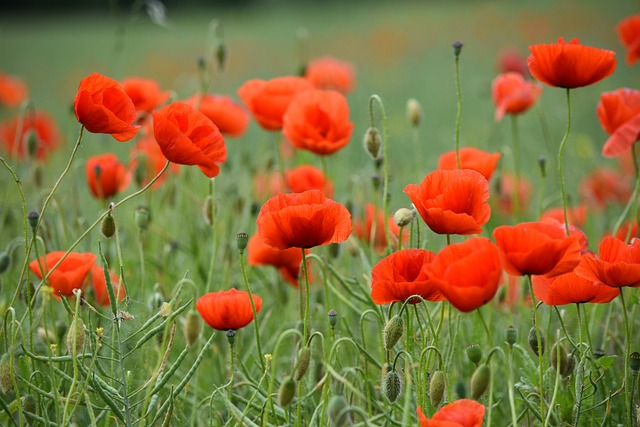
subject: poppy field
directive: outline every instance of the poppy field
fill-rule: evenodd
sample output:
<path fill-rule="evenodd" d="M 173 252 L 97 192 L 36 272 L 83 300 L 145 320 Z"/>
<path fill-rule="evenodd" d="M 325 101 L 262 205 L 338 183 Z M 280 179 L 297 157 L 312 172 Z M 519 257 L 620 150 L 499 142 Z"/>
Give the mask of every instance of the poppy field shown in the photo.
<path fill-rule="evenodd" d="M 0 200 L 0 426 L 86 426 L 640 426 L 640 318 L 639 162 L 635 143 L 640 137 L 640 14 L 626 1 L 606 9 L 600 1 L 482 2 L 379 2 L 282 7 L 274 3 L 209 11 L 174 11 L 152 2 L 112 11 L 110 18 L 0 16 Z"/>

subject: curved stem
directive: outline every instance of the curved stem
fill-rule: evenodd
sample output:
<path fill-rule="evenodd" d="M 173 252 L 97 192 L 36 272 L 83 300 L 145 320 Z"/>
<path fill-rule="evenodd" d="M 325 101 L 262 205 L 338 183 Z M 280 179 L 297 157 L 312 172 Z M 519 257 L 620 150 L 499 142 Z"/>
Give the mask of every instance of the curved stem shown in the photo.
<path fill-rule="evenodd" d="M 373 102 L 376 101 L 382 116 L 382 137 L 383 159 L 383 192 L 382 196 L 383 212 L 383 220 L 385 239 L 389 248 L 391 250 L 391 242 L 388 222 L 387 220 L 388 202 L 387 198 L 389 183 L 388 146 L 387 135 L 387 117 L 383 102 L 379 95 L 373 93 L 369 100 L 369 110 L 372 128 L 374 125 Z"/>
<path fill-rule="evenodd" d="M 256 347 L 258 352 L 258 357 L 262 370 L 265 371 L 265 363 L 262 351 L 260 337 L 259 327 L 256 308 L 251 288 L 247 276 L 245 263 L 243 255 L 243 251 L 240 251 L 239 256 L 242 274 L 246 289 L 249 296 L 253 316 L 254 320 L 254 327 L 256 343 Z"/>
<path fill-rule="evenodd" d="M 567 108 L 567 125 L 565 134 L 560 144 L 558 155 L 558 173 L 561 191 L 566 235 L 570 235 L 569 224 L 567 216 L 567 199 L 565 187 L 565 182 L 563 172 L 563 152 L 571 130 L 571 106 L 570 89 L 566 88 Z"/>

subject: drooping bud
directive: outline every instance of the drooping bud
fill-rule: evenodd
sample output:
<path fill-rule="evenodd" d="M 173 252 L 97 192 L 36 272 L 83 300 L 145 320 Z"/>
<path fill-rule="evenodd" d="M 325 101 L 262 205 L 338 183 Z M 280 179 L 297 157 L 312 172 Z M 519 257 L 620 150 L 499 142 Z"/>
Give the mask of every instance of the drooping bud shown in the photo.
<path fill-rule="evenodd" d="M 143 206 L 139 206 L 135 212 L 135 221 L 137 226 L 139 230 L 146 230 L 151 220 L 151 212 L 147 207 Z"/>
<path fill-rule="evenodd" d="M 436 407 L 442 403 L 445 391 L 446 377 L 444 372 L 440 370 L 434 372 L 431 378 L 429 389 L 429 393 L 430 401 L 432 406 Z"/>
<path fill-rule="evenodd" d="M 471 395 L 472 399 L 478 400 L 485 392 L 487 389 L 490 381 L 491 375 L 491 369 L 487 364 L 483 364 L 476 369 L 473 374 L 471 379 L 470 386 Z"/>
<path fill-rule="evenodd" d="M 36 133 L 33 129 L 29 129 L 25 135 L 26 139 L 26 148 L 30 158 L 34 158 L 37 152 L 40 142 L 37 132 Z"/>
<path fill-rule="evenodd" d="M 8 270 L 10 266 L 11 262 L 11 258 L 8 254 L 7 252 L 3 251 L 1 252 L 0 253 L 0 274 L 2 274 Z"/>
<path fill-rule="evenodd" d="M 382 139 L 379 130 L 375 127 L 369 127 L 365 133 L 363 141 L 363 145 L 366 152 L 370 155 L 373 160 L 377 159 L 380 153 L 381 143 Z"/>
<path fill-rule="evenodd" d="M 331 328 L 334 329 L 337 323 L 338 319 L 338 314 L 335 309 L 331 309 L 328 313 L 327 315 L 328 317 L 328 321 Z"/>
<path fill-rule="evenodd" d="M 538 164 L 542 178 L 545 178 L 546 176 L 546 157 L 544 156 L 539 156 L 538 159 Z"/>
<path fill-rule="evenodd" d="M 566 350 L 564 346 L 557 342 L 552 346 L 550 357 L 551 364 L 556 371 L 563 375 L 566 373 L 568 365 L 568 355 Z"/>
<path fill-rule="evenodd" d="M 219 39 L 217 42 L 216 51 L 216 59 L 220 70 L 223 70 L 226 62 L 227 52 L 226 45 L 223 39 Z"/>
<path fill-rule="evenodd" d="M 463 43 L 459 41 L 456 41 L 452 43 L 452 46 L 454 50 L 454 54 L 457 58 L 460 55 L 462 47 L 463 47 Z"/>
<path fill-rule="evenodd" d="M 3 394 L 7 394 L 12 390 L 13 386 L 13 381 L 11 373 L 11 368 L 10 363 L 13 363 L 12 359 L 9 355 L 5 355 L 0 362 L 0 390 Z"/>
<path fill-rule="evenodd" d="M 200 316 L 196 310 L 191 309 L 188 313 L 186 317 L 183 329 L 183 333 L 185 341 L 190 348 L 196 341 L 199 337 L 202 330 L 202 324 Z"/>
<path fill-rule="evenodd" d="M 295 374 L 294 379 L 299 382 L 303 378 L 307 371 L 310 363 L 311 353 L 310 347 L 306 346 L 301 348 L 298 353 L 295 370 Z"/>
<path fill-rule="evenodd" d="M 393 217 L 394 221 L 399 227 L 403 227 L 409 225 L 414 218 L 416 214 L 412 210 L 405 208 L 400 208 L 394 213 Z"/>
<path fill-rule="evenodd" d="M 409 122 L 411 126 L 416 127 L 420 124 L 422 117 L 422 109 L 420 104 L 415 98 L 410 98 L 407 102 L 406 111 L 407 117 Z"/>
<path fill-rule="evenodd" d="M 482 357 L 482 351 L 479 346 L 479 345 L 474 343 L 467 346 L 466 351 L 467 355 L 471 362 L 477 365 L 480 361 Z"/>
<path fill-rule="evenodd" d="M 35 398 L 31 394 L 27 394 L 21 398 L 21 401 L 23 414 L 26 413 L 37 415 L 37 403 Z M 30 419 L 25 416 L 26 419 L 28 420 Z M 32 424 L 29 421 L 28 422 L 28 424 Z"/>
<path fill-rule="evenodd" d="M 633 372 L 633 373 L 637 374 L 640 369 L 640 353 L 636 352 L 633 352 L 629 357 L 629 366 Z"/>
<path fill-rule="evenodd" d="M 86 339 L 86 335 L 84 327 L 84 321 L 79 317 L 75 317 L 71 323 L 68 330 L 66 340 L 66 345 L 67 351 L 69 355 L 78 355 L 82 353 Z"/>
<path fill-rule="evenodd" d="M 159 313 L 160 316 L 164 318 L 169 316 L 172 312 L 173 310 L 170 302 L 162 302 L 160 306 Z"/>
<path fill-rule="evenodd" d="M 348 403 L 342 395 L 333 395 L 328 404 L 328 408 L 327 409 L 330 421 L 331 421 L 331 427 L 343 427 L 351 425 L 351 418 L 349 414 L 343 411 L 348 407 Z M 340 416 L 341 412 L 344 415 Z"/>
<path fill-rule="evenodd" d="M 36 230 L 35 229 L 38 223 L 40 216 L 39 212 L 35 211 L 30 211 L 27 215 L 28 223 L 32 230 Z"/>
<path fill-rule="evenodd" d="M 237 247 L 241 254 L 243 253 L 246 248 L 248 243 L 249 237 L 247 233 L 241 232 L 242 233 L 237 233 L 236 238 L 237 236 Z"/>
<path fill-rule="evenodd" d="M 467 397 L 467 388 L 465 382 L 461 380 L 458 380 L 455 385 L 454 389 L 456 394 L 459 399 L 463 399 Z"/>
<path fill-rule="evenodd" d="M 512 325 L 510 325 L 506 330 L 506 340 L 510 347 L 514 345 L 517 341 L 518 335 L 518 330 Z"/>
<path fill-rule="evenodd" d="M 544 335 L 540 334 L 540 339 L 541 349 L 538 349 L 538 344 L 536 331 L 535 327 L 532 327 L 529 332 L 528 337 L 528 342 L 530 347 L 534 353 L 538 356 L 544 354 L 545 350 L 545 339 Z"/>
<path fill-rule="evenodd" d="M 392 349 L 402 336 L 403 332 L 403 321 L 402 317 L 398 315 L 394 315 L 387 323 L 385 326 L 383 335 L 384 347 L 388 350 Z"/>
<path fill-rule="evenodd" d="M 402 391 L 403 386 L 401 377 L 396 370 L 392 368 L 386 375 L 383 380 L 382 387 L 383 392 L 386 397 L 391 403 L 395 402 L 398 398 Z"/>
<path fill-rule="evenodd" d="M 287 407 L 292 401 L 295 394 L 296 388 L 296 383 L 293 378 L 294 377 L 288 376 L 281 384 L 278 393 L 278 404 L 282 407 Z"/>
<path fill-rule="evenodd" d="M 113 237 L 116 231 L 116 223 L 110 211 L 101 223 L 101 232 L 104 237 L 109 238 Z"/>
<path fill-rule="evenodd" d="M 213 199 L 211 195 L 208 195 L 203 202 L 202 211 L 203 216 L 207 225 L 211 225 L 213 222 L 213 215 L 214 211 L 213 206 Z"/>

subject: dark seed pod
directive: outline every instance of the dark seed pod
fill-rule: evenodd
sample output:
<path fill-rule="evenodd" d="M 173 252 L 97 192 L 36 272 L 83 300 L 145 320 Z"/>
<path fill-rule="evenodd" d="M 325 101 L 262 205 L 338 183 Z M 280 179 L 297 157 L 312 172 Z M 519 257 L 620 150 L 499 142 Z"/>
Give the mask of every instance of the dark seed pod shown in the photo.
<path fill-rule="evenodd" d="M 636 352 L 633 352 L 629 357 L 629 366 L 633 372 L 637 374 L 640 369 L 640 353 Z"/>
<path fill-rule="evenodd" d="M 296 383 L 292 377 L 287 377 L 281 384 L 279 389 L 278 396 L 278 404 L 282 407 L 287 407 L 292 401 L 295 394 L 296 388 Z"/>
<path fill-rule="evenodd" d="M 463 399 L 467 397 L 467 388 L 465 382 L 461 380 L 458 380 L 455 385 L 455 392 L 457 396 L 459 399 Z"/>
<path fill-rule="evenodd" d="M 541 348 L 539 352 L 538 343 L 536 334 L 536 330 L 533 326 L 529 331 L 528 338 L 528 342 L 530 347 L 534 353 L 538 356 L 544 354 L 545 350 L 545 337 L 541 333 L 540 338 Z"/>
<path fill-rule="evenodd" d="M 307 371 L 310 363 L 311 351 L 309 347 L 305 346 L 300 349 L 298 353 L 295 371 L 295 378 L 294 376 L 295 381 L 299 381 L 303 378 Z"/>
<path fill-rule="evenodd" d="M 485 364 L 483 364 L 476 369 L 472 376 L 470 385 L 471 395 L 473 399 L 477 400 L 484 394 L 488 387 L 490 381 L 491 375 L 491 370 L 489 366 Z"/>
<path fill-rule="evenodd" d="M 114 219 L 110 212 L 103 220 L 100 227 L 101 232 L 104 237 L 109 238 L 113 237 L 116 231 L 116 224 Z"/>

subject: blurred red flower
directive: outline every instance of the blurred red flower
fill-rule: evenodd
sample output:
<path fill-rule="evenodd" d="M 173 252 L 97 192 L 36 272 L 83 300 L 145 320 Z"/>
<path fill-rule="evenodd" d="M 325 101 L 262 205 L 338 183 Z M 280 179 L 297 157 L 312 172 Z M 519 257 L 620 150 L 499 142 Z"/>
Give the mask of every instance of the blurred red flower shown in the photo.
<path fill-rule="evenodd" d="M 488 182 L 483 175 L 476 171 L 468 169 L 455 169 L 453 170 L 436 170 L 427 175 L 421 184 L 408 184 L 403 191 L 409 196 L 420 215 L 431 230 L 438 234 L 456 234 L 463 235 L 478 234 L 482 232 L 482 226 L 490 219 L 491 209 L 487 201 L 489 194 Z"/>
<path fill-rule="evenodd" d="M 334 190 L 332 181 L 323 175 L 322 171 L 310 165 L 302 165 L 293 169 L 285 171 L 287 187 L 294 193 L 298 193 L 313 189 L 323 191 L 327 198 L 332 198 Z"/>
<path fill-rule="evenodd" d="M 28 89 L 25 83 L 18 78 L 0 72 L 0 105 L 3 105 L 9 108 L 15 107 L 20 105 L 20 103 L 28 97 Z"/>
<path fill-rule="evenodd" d="M 243 135 L 247 129 L 249 124 L 249 115 L 244 108 L 229 97 L 221 95 L 205 94 L 203 96 L 196 94 L 184 101 L 196 108 L 211 120 L 225 137 L 239 137 Z"/>
<path fill-rule="evenodd" d="M 283 117 L 289 105 L 297 94 L 303 91 L 312 90 L 313 86 L 307 79 L 300 77 L 285 76 L 266 81 L 258 79 L 249 80 L 242 85 L 238 90 L 238 95 L 247 107 L 261 127 L 266 130 L 278 130 L 282 129 L 283 123 Z"/>
<path fill-rule="evenodd" d="M 619 239 L 627 243 L 629 243 L 633 239 L 639 237 L 639 231 L 638 222 L 634 220 L 627 220 L 620 225 L 615 236 Z"/>
<path fill-rule="evenodd" d="M 600 167 L 592 170 L 580 183 L 580 192 L 587 202 L 591 202 L 598 207 L 603 208 L 612 202 L 619 203 L 626 203 L 630 197 L 632 192 L 629 182 L 623 175 L 616 171 Z"/>
<path fill-rule="evenodd" d="M 27 158 L 27 153 L 39 160 L 45 160 L 60 143 L 61 139 L 60 133 L 54 121 L 47 113 L 37 110 L 32 113 L 28 113 L 22 117 L 16 116 L 0 125 L 0 142 L 10 156 L 16 156 L 21 159 Z M 17 136 L 19 123 L 22 123 L 22 132 Z"/>
<path fill-rule="evenodd" d="M 131 99 L 134 104 L 136 111 L 140 113 L 150 113 L 154 109 L 159 107 L 167 101 L 170 97 L 170 91 L 161 91 L 157 82 L 151 79 L 136 77 L 130 77 L 121 82 L 122 88 Z"/>
<path fill-rule="evenodd" d="M 614 57 L 615 52 L 608 50 L 582 45 L 576 37 L 568 43 L 562 38 L 558 38 L 558 43 L 533 45 L 529 47 L 531 54 L 527 59 L 529 70 L 533 77 L 549 86 L 565 88 L 576 88 L 591 85 L 609 76 L 614 72 L 617 62 Z"/>
<path fill-rule="evenodd" d="M 485 179 L 490 180 L 495 170 L 497 163 L 501 157 L 501 153 L 491 153 L 472 147 L 464 147 L 459 149 L 460 163 L 460 169 L 471 169 L 476 171 L 483 175 Z M 449 170 L 458 169 L 456 151 L 452 150 L 441 155 L 438 161 L 438 169 Z"/>
<path fill-rule="evenodd" d="M 417 409 L 420 425 L 420 427 L 482 427 L 485 410 L 485 406 L 475 400 L 465 399 L 461 399 L 442 406 L 429 420 L 423 413 L 419 406 Z"/>
<path fill-rule="evenodd" d="M 586 205 L 582 204 L 577 206 L 567 208 L 567 216 L 569 224 L 579 227 L 583 227 L 586 222 L 588 210 Z M 558 207 L 545 210 L 540 217 L 541 222 L 551 218 L 563 224 L 564 224 L 564 211 L 562 207 Z"/>
<path fill-rule="evenodd" d="M 614 157 L 629 151 L 632 145 L 639 139 L 640 131 L 640 90 L 623 88 L 610 92 L 605 92 L 601 94 L 597 109 L 597 114 L 603 128 L 610 136 L 603 146 L 602 153 L 603 157 Z"/>
<path fill-rule="evenodd" d="M 351 92 L 355 82 L 355 71 L 354 67 L 351 63 L 337 59 L 333 57 L 328 56 L 314 59 L 309 62 L 306 67 L 305 77 L 318 89 L 325 89 L 336 90 L 344 94 Z"/>
<path fill-rule="evenodd" d="M 257 220 L 258 232 L 265 243 L 278 249 L 299 248 L 308 248 L 333 243 L 339 243 L 347 239 L 352 230 L 350 213 L 343 205 L 325 197 L 320 190 L 310 190 L 300 193 L 280 194 L 269 199 L 260 210 Z"/>
<path fill-rule="evenodd" d="M 294 146 L 300 149 L 305 149 L 320 155 L 329 155 L 343 148 L 349 143 L 353 129 L 353 124 L 349 120 L 349 108 L 345 96 L 336 91 L 313 90 L 303 92 L 297 95 L 291 103 L 283 118 L 283 134 Z"/>
<path fill-rule="evenodd" d="M 385 218 L 382 210 L 376 210 L 374 204 L 368 203 L 365 205 L 364 220 L 359 218 L 354 221 L 353 231 L 356 236 L 368 244 L 373 238 L 373 246 L 376 251 L 380 252 L 384 252 L 388 245 L 385 234 L 384 225 Z M 387 218 L 388 227 L 393 246 L 397 246 L 400 231 L 400 227 L 394 222 L 393 215 L 389 215 Z M 405 244 L 409 237 L 408 230 L 404 229 L 402 239 Z M 374 217 L 375 219 L 375 231 L 374 228 Z"/>
<path fill-rule="evenodd" d="M 403 302 L 412 295 L 419 295 L 427 301 L 440 301 L 444 300 L 435 282 L 431 280 L 426 268 L 436 255 L 432 252 L 420 249 L 402 249 L 380 260 L 372 269 L 371 297 L 374 303 L 381 305 L 396 301 Z M 417 297 L 408 302 L 413 305 L 422 301 Z"/>
<path fill-rule="evenodd" d="M 526 112 L 529 108 L 533 106 L 542 92 L 542 86 L 538 83 L 526 80 L 520 73 L 510 72 L 498 75 L 493 81 L 492 86 L 492 94 L 494 103 L 496 107 L 495 116 L 495 121 L 501 121 L 505 114 L 510 114 L 514 115 Z"/>
<path fill-rule="evenodd" d="M 575 271 L 577 275 L 586 279 L 599 282 L 611 287 L 640 287 L 640 240 L 634 238 L 629 245 L 617 238 L 610 236 L 606 236 L 602 240 L 599 246 L 599 257 L 597 258 L 593 255 L 585 255 L 584 259 L 576 269 Z"/>
<path fill-rule="evenodd" d="M 454 307 L 463 312 L 468 312 L 480 307 L 490 301 L 496 293 L 502 276 L 502 268 L 497 247 L 488 238 L 478 237 L 473 237 L 461 243 L 446 245 L 426 267 L 430 277 L 437 285 L 441 293 Z"/>
<path fill-rule="evenodd" d="M 247 246 L 248 257 L 247 260 L 250 265 L 258 266 L 261 265 L 270 265 L 276 268 L 283 278 L 294 287 L 300 286 L 298 281 L 302 259 L 302 252 L 297 248 L 292 248 L 281 250 L 268 245 L 263 242 L 258 233 L 256 233 L 250 239 Z"/>
<path fill-rule="evenodd" d="M 92 289 L 93 291 L 95 303 L 102 306 L 110 306 L 110 299 L 108 294 L 104 272 L 104 269 L 97 264 L 92 267 L 90 272 Z M 124 287 L 119 282 L 117 275 L 110 274 L 110 280 L 114 289 L 114 293 L 118 301 L 122 301 L 126 296 Z"/>
<path fill-rule="evenodd" d="M 514 214 L 515 204 L 515 199 L 516 178 L 512 175 L 508 173 L 502 173 L 497 182 L 497 187 L 496 204 L 498 209 L 502 212 L 509 215 Z M 527 210 L 531 201 L 532 185 L 524 176 L 519 176 L 517 187 L 518 205 L 519 213 Z"/>
<path fill-rule="evenodd" d="M 175 102 L 157 111 L 153 111 L 154 134 L 157 142 L 164 156 L 172 162 L 185 165 L 197 165 L 207 177 L 212 178 L 218 175 L 220 169 L 219 165 L 226 161 L 226 148 L 224 139 L 216 126 L 203 114 L 187 104 L 180 102 Z"/>
<path fill-rule="evenodd" d="M 91 253 L 84 253 L 70 252 L 67 256 L 56 269 L 52 271 L 48 278 L 48 284 L 52 289 L 53 295 L 73 296 L 73 289 L 82 289 L 85 284 L 85 280 L 96 260 L 97 256 Z M 39 279 L 43 279 L 47 272 L 55 266 L 65 254 L 65 251 L 54 251 L 48 253 L 44 256 L 32 261 L 29 265 L 30 269 Z"/>
<path fill-rule="evenodd" d="M 513 48 L 505 48 L 500 51 L 497 60 L 497 69 L 499 73 L 515 72 L 521 74 L 524 78 L 529 75 L 526 58 L 517 50 Z"/>
<path fill-rule="evenodd" d="M 247 292 L 237 290 L 233 288 L 227 291 L 210 292 L 199 298 L 196 304 L 196 308 L 206 323 L 216 330 L 237 330 L 243 328 L 253 321 L 253 314 L 251 305 L 251 301 Z M 256 295 L 252 295 L 257 314 L 262 306 L 262 299 Z"/>
<path fill-rule="evenodd" d="M 627 50 L 626 60 L 628 65 L 632 65 L 640 59 L 640 15 L 633 15 L 628 17 L 627 17 L 619 22 L 616 28 L 621 41 Z"/>
<path fill-rule="evenodd" d="M 86 164 L 86 171 L 87 181 L 90 190 L 94 197 L 101 199 L 108 199 L 125 189 L 129 184 L 131 179 L 131 175 L 125 166 L 120 163 L 116 155 L 111 153 L 88 157 Z"/>
<path fill-rule="evenodd" d="M 81 80 L 74 102 L 74 107 L 76 118 L 89 132 L 111 134 L 116 140 L 123 142 L 132 139 L 136 134 L 140 126 L 133 125 L 136 119 L 136 110 L 132 100 L 122 88 L 120 84 L 114 80 L 97 73 L 92 74 Z"/>
<path fill-rule="evenodd" d="M 276 170 L 271 170 L 269 171 L 259 171 L 254 174 L 253 185 L 253 194 L 256 199 L 262 203 L 266 200 L 280 193 L 286 192 L 286 187 L 282 175 Z"/>
<path fill-rule="evenodd" d="M 580 261 L 581 247 L 578 236 L 574 235 L 567 236 L 563 228 L 552 223 L 534 222 L 527 222 L 509 226 L 499 226 L 494 230 L 493 235 L 499 250 L 504 270 L 510 274 L 518 276 L 529 275 L 543 275 L 551 277 L 573 271 Z"/>

